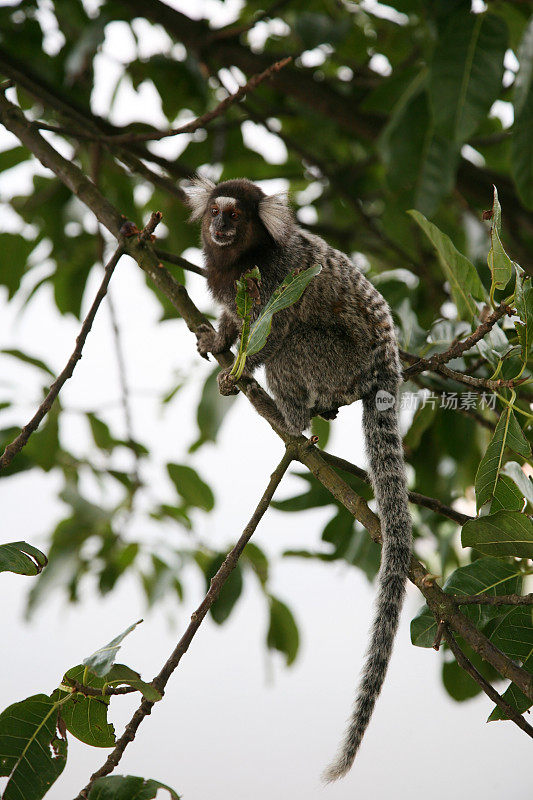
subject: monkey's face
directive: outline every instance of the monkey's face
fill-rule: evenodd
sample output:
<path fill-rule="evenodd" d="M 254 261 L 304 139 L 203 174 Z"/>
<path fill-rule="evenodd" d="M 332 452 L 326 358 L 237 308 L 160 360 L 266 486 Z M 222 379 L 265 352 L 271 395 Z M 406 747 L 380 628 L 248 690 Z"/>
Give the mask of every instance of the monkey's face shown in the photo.
<path fill-rule="evenodd" d="M 207 232 L 209 239 L 216 247 L 225 248 L 236 247 L 240 249 L 246 236 L 247 223 L 245 211 L 239 201 L 235 198 L 224 196 L 218 196 L 212 198 L 208 204 L 204 218 L 204 233 Z"/>

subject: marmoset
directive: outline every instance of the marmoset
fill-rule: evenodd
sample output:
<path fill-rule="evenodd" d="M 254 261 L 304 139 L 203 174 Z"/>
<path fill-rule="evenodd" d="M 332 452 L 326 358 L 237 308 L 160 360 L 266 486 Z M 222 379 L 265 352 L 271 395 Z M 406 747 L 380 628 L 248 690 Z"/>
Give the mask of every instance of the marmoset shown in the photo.
<path fill-rule="evenodd" d="M 320 264 L 323 270 L 311 280 L 298 302 L 273 316 L 271 332 L 263 349 L 245 360 L 248 372 L 264 363 L 267 381 L 281 415 L 280 424 L 289 434 L 302 434 L 316 414 L 332 420 L 340 407 L 362 399 L 364 436 L 371 480 L 381 520 L 383 543 L 375 616 L 361 681 L 349 723 L 337 757 L 323 775 L 327 782 L 343 776 L 351 768 L 385 677 L 402 606 L 411 550 L 411 529 L 402 445 L 398 425 L 398 388 L 402 376 L 391 313 L 386 301 L 345 254 L 328 245 L 323 239 L 299 227 L 283 194 L 267 196 L 261 188 L 245 178 L 216 184 L 198 175 L 185 188 L 192 221 L 201 219 L 201 232 L 209 290 L 223 308 L 216 333 L 209 325 L 199 326 L 197 337 L 199 354 L 219 353 L 231 347 L 239 335 L 242 321 L 235 310 L 236 280 L 257 265 L 261 275 L 259 302 L 254 312 L 255 317 L 290 271 Z M 218 375 L 222 394 L 235 391 L 228 369 Z"/>

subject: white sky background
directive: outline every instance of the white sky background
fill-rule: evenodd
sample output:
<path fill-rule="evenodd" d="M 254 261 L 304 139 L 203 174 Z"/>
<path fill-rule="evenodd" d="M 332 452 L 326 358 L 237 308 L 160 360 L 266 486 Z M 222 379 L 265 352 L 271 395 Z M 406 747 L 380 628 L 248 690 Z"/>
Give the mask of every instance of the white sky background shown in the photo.
<path fill-rule="evenodd" d="M 272 591 L 292 607 L 301 629 L 302 645 L 296 665 L 286 670 L 279 657 L 265 653 L 266 612 L 264 602 L 251 577 L 231 619 L 220 628 L 207 619 L 170 682 L 165 698 L 142 724 L 135 742 L 129 746 L 117 772 L 156 778 L 174 787 L 187 800 L 273 799 L 346 800 L 357 797 L 408 798 L 429 795 L 432 799 L 482 797 L 486 800 L 516 796 L 531 785 L 523 766 L 530 752 L 530 739 L 509 723 L 483 724 L 492 707 L 486 697 L 460 705 L 446 697 L 440 681 L 440 655 L 410 646 L 409 621 L 421 604 L 419 593 L 411 587 L 386 684 L 352 773 L 339 784 L 323 788 L 318 776 L 335 751 L 348 714 L 367 639 L 374 591 L 360 571 L 337 565 L 275 559 L 285 547 L 317 547 L 322 527 L 333 511 L 322 509 L 293 516 L 271 510 L 253 539 L 274 558 Z M 134 403 L 134 433 L 152 448 L 155 462 L 174 461 L 192 464 L 216 491 L 216 512 L 196 517 L 196 529 L 205 541 L 226 548 L 239 536 L 281 455 L 280 443 L 242 397 L 235 403 L 215 447 L 208 444 L 190 458 L 186 450 L 197 434 L 193 414 L 209 366 L 196 357 L 193 337 L 180 321 L 157 324 L 160 310 L 133 261 L 123 258 L 111 283 L 118 310 Z M 150 678 L 163 665 L 204 591 L 196 571 L 186 577 L 187 599 L 183 606 L 164 603 L 147 615 L 140 589 L 133 579 L 124 582 L 105 600 L 86 587 L 81 604 L 69 606 L 56 596 L 27 624 L 20 621 L 31 579 L 3 573 L 0 582 L 0 622 L 3 656 L 0 708 L 32 694 L 55 689 L 64 671 L 143 615 L 146 621 L 126 640 L 119 658 Z M 7 304 L 7 293 L 0 288 L 0 347 L 19 347 L 45 360 L 59 372 L 72 350 L 79 322 L 55 314 L 47 286 L 22 311 Z M 56 498 L 59 480 L 33 471 L 0 482 L 1 541 L 24 539 L 39 546 L 66 510 Z M 116 401 L 119 395 L 108 311 L 103 304 L 74 375 L 61 394 L 67 408 L 94 408 Z M 90 748 L 71 738 L 67 768 L 47 796 L 51 800 L 70 800 L 109 752 Z M 105 114 L 110 78 L 131 45 L 123 24 L 115 23 L 98 62 L 101 85 L 93 106 Z M 39 398 L 33 371 L 4 357 L 0 362 L 0 389 L 6 380 L 15 382 L 20 408 L 16 423 L 28 420 Z M 123 83 L 112 118 L 118 124 L 137 117 L 139 111 L 156 124 L 162 122 L 157 94 L 144 86 L 137 95 Z M 344 409 L 334 426 L 330 450 L 363 464 L 359 408 Z M 193 374 L 185 389 L 179 392 L 165 416 L 158 415 L 148 392 L 171 387 L 177 370 Z M 237 2 L 195 1 L 195 14 L 227 24 L 239 8 Z M 76 414 L 70 414 L 61 434 L 75 452 L 85 452 L 88 434 Z M 110 715 L 119 734 L 138 702 L 137 697 L 115 698 Z M 176 528 L 135 524 L 131 536 L 179 539 Z M 0 183 L 1 196 L 23 189 L 29 168 L 20 166 Z M 201 279 L 192 275 L 188 286 L 195 301 L 204 309 L 213 308 Z M 145 475 L 161 498 L 171 499 L 171 486 L 161 483 L 161 470 L 148 468 Z M 143 25 L 143 51 L 158 46 L 157 33 Z M 101 277 L 96 269 L 89 280 L 84 306 L 87 310 Z M 101 416 L 123 433 L 120 410 L 111 408 Z M 271 138 L 259 139 L 268 160 L 280 157 Z M 280 488 L 278 497 L 289 496 L 301 487 L 293 477 Z M 0 149 L 14 146 L 13 137 L 0 133 Z M 12 229 L 9 215 L 1 216 L 0 230 Z M 191 13 L 190 3 L 171 3 Z M 189 257 L 199 263 L 200 252 L 189 252 Z"/>

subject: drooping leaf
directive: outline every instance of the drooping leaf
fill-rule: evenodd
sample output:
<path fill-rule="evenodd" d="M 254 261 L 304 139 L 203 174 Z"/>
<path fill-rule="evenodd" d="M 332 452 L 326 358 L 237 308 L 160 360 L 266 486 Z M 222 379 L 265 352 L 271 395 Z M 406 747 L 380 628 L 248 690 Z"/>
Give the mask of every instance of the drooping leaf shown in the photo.
<path fill-rule="evenodd" d="M 115 743 L 114 725 L 107 721 L 107 713 L 110 700 L 109 696 L 87 696 L 78 692 L 68 695 L 60 688 L 57 693 L 57 699 L 68 697 L 61 705 L 60 714 L 68 731 L 79 740 L 93 747 L 113 747 Z M 72 680 L 95 689 L 102 689 L 105 684 L 105 680 L 97 676 L 81 664 L 68 670 L 63 678 L 63 683 L 68 686 Z"/>
<path fill-rule="evenodd" d="M 533 523 L 529 517 L 519 512 L 503 510 L 468 521 L 463 528 L 461 540 L 464 547 L 473 547 L 484 554 L 498 557 L 513 556 L 524 558 L 533 558 Z"/>
<path fill-rule="evenodd" d="M 132 776 L 112 775 L 96 779 L 89 794 L 89 800 L 152 800 L 158 796 L 158 790 L 162 789 L 167 791 L 171 800 L 180 800 L 180 796 L 167 785 L 155 780 Z"/>
<path fill-rule="evenodd" d="M 485 299 L 485 291 L 474 265 L 456 249 L 449 237 L 438 229 L 434 224 L 430 222 L 419 212 L 414 209 L 408 212 L 419 225 L 432 243 L 437 252 L 439 260 L 450 286 L 451 293 L 460 317 L 471 321 L 477 311 L 474 299 L 481 300 Z"/>
<path fill-rule="evenodd" d="M 0 283 L 6 286 L 8 290 L 8 297 L 11 298 L 19 288 L 22 277 L 26 271 L 28 258 L 35 246 L 35 242 L 30 241 L 26 239 L 20 234 L 16 234 L 5 232 L 0 232 Z"/>
<path fill-rule="evenodd" d="M 531 448 L 522 431 L 511 408 L 507 406 L 500 416 L 491 441 L 477 471 L 475 483 L 477 508 L 479 509 L 493 497 L 504 463 L 504 452 L 507 447 L 526 458 L 531 454 Z"/>
<path fill-rule="evenodd" d="M 236 604 L 242 592 L 243 584 L 242 570 L 240 564 L 237 564 L 223 585 L 217 598 L 211 607 L 210 611 L 212 619 L 219 625 L 226 621 Z M 199 565 L 203 568 L 206 584 L 206 588 L 209 588 L 211 580 L 219 569 L 226 557 L 226 553 L 217 553 Z"/>
<path fill-rule="evenodd" d="M 48 562 L 47 557 L 39 550 L 26 542 L 20 541 L 0 545 L 0 572 L 7 571 L 23 575 L 35 575 L 39 574 Z"/>
<path fill-rule="evenodd" d="M 202 445 L 207 442 L 214 442 L 216 438 L 221 425 L 226 415 L 230 409 L 235 399 L 235 396 L 222 396 L 218 390 L 217 377 L 219 370 L 217 367 L 208 377 L 203 387 L 202 394 L 197 411 L 197 422 L 199 430 L 199 436 L 195 442 L 189 447 L 189 452 L 194 452 Z"/>
<path fill-rule="evenodd" d="M 109 643 L 96 651 L 88 657 L 83 660 L 83 665 L 87 667 L 99 677 L 104 677 L 108 673 L 112 666 L 115 658 L 125 637 L 135 629 L 142 620 L 139 621 L 130 626 L 122 633 L 109 642 Z"/>
<path fill-rule="evenodd" d="M 60 736 L 57 730 L 59 704 L 44 694 L 38 694 L 9 706 L 0 715 L 0 776 L 10 776 L 2 796 L 3 800 L 41 800 L 64 769 L 67 756 L 67 741 Z"/>
<path fill-rule="evenodd" d="M 167 466 L 168 473 L 178 492 L 187 505 L 197 507 L 209 511 L 213 509 L 214 505 L 214 496 L 209 486 L 203 481 L 195 470 L 189 466 L 170 463 Z"/>
<path fill-rule="evenodd" d="M 0 349 L 0 353 L 11 356 L 23 362 L 37 367 L 41 370 L 54 377 L 53 371 L 40 359 L 32 356 L 18 349 L 12 348 Z"/>
<path fill-rule="evenodd" d="M 287 666 L 291 665 L 295 661 L 299 647 L 299 634 L 297 625 L 291 612 L 287 606 L 281 601 L 271 595 L 270 600 L 270 622 L 267 637 L 267 644 L 269 648 L 277 650 L 285 655 Z"/>

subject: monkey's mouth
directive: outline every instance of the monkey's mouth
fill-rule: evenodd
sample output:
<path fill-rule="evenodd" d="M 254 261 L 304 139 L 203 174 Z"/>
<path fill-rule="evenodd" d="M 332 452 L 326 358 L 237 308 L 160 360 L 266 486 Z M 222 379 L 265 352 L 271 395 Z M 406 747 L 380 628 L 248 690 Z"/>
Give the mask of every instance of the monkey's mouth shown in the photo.
<path fill-rule="evenodd" d="M 211 232 L 211 236 L 212 240 L 215 244 L 219 246 L 223 246 L 228 245 L 232 243 L 235 237 L 235 231 L 229 231 L 227 232 Z"/>

